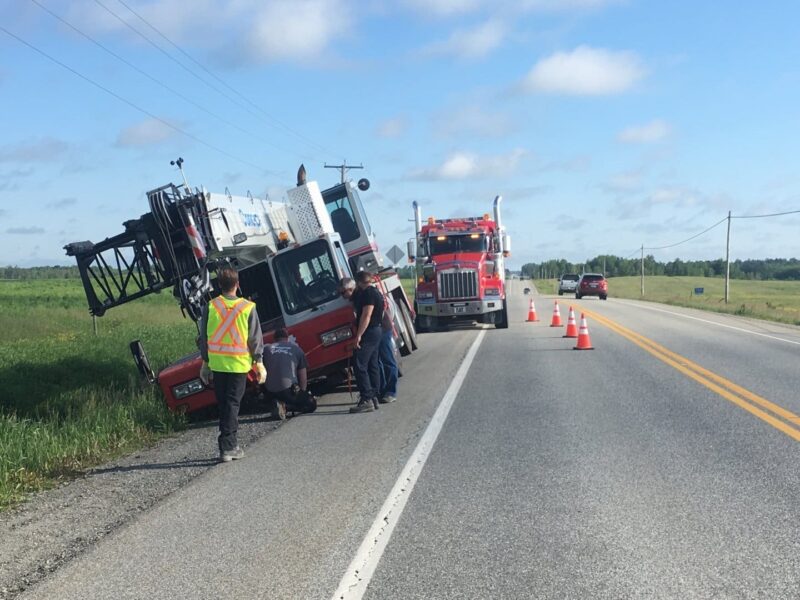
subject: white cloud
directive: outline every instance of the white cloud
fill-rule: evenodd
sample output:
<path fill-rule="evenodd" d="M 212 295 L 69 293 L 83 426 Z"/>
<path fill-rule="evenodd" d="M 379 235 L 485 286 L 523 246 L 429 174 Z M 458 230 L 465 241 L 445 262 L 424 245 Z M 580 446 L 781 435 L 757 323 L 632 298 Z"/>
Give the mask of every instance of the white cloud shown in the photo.
<path fill-rule="evenodd" d="M 156 119 L 149 118 L 122 130 L 117 136 L 116 145 L 122 147 L 142 146 L 164 142 L 177 134 L 175 130 L 169 127 L 164 123 Z"/>
<path fill-rule="evenodd" d="M 529 153 L 525 149 L 518 148 L 506 154 L 498 155 L 480 155 L 468 152 L 456 152 L 450 155 L 437 167 L 413 171 L 410 175 L 411 178 L 419 180 L 456 180 L 481 179 L 508 175 L 514 172 L 523 158 Z"/>
<path fill-rule="evenodd" d="M 434 55 L 453 56 L 464 59 L 476 59 L 485 57 L 500 46 L 506 37 L 508 32 L 506 25 L 500 20 L 490 20 L 472 29 L 454 31 L 447 40 L 431 44 L 422 50 L 422 55 Z"/>
<path fill-rule="evenodd" d="M 405 0 L 404 4 L 411 9 L 426 16 L 445 17 L 455 17 L 478 12 L 485 12 L 495 14 L 502 12 L 507 14 L 530 12 L 563 12 L 567 11 L 600 9 L 611 5 L 623 3 L 627 0 Z"/>
<path fill-rule="evenodd" d="M 319 56 L 330 44 L 334 39 L 351 28 L 351 19 L 349 7 L 339 0 L 274 0 L 266 3 L 257 14 L 249 34 L 247 43 L 249 56 L 263 62 L 278 60 L 306 60 Z"/>
<path fill-rule="evenodd" d="M 653 143 L 661 141 L 669 135 L 671 130 L 669 124 L 662 120 L 657 119 L 643 125 L 628 127 L 619 133 L 617 137 L 618 141 L 626 143 Z"/>
<path fill-rule="evenodd" d="M 581 46 L 570 52 L 559 52 L 539 61 L 522 81 L 522 89 L 532 93 L 547 93 L 573 95 L 607 95 L 625 92 L 634 86 L 645 74 L 645 70 L 639 58 L 632 52 L 617 52 L 585 46 Z"/>
<path fill-rule="evenodd" d="M 509 115 L 497 112 L 488 112 L 478 106 L 472 105 L 453 110 L 444 111 L 432 117 L 433 127 L 438 135 L 445 137 L 451 137 L 459 135 L 465 135 L 490 138 L 505 136 L 513 130 L 513 122 Z"/>
<path fill-rule="evenodd" d="M 446 17 L 451 16 L 460 15 L 473 12 L 481 8 L 484 2 L 481 0 L 405 0 L 405 4 L 414 9 L 427 15 L 442 16 Z"/>
<path fill-rule="evenodd" d="M 155 2 L 128 0 L 133 9 L 147 21 L 156 25 L 169 39 L 189 50 L 199 48 L 221 63 L 235 65 L 283 61 L 298 61 L 306 63 L 326 51 L 334 39 L 351 31 L 354 4 L 348 0 L 234 0 L 226 2 L 215 0 L 192 0 L 189 11 L 185 0 L 162 0 Z M 91 0 L 84 0 L 71 5 L 67 18 L 70 22 L 80 23 L 96 32 L 116 34 L 140 46 L 148 43 L 117 18 Z M 114 2 L 107 6 L 124 21 L 159 43 L 163 42 L 135 16 Z"/>
<path fill-rule="evenodd" d="M 376 133 L 379 137 L 386 138 L 396 138 L 400 137 L 408 130 L 409 124 L 408 119 L 402 115 L 401 115 L 384 120 L 376 126 Z"/>
<path fill-rule="evenodd" d="M 58 139 L 50 137 L 45 137 L 39 139 L 2 146 L 0 146 L 0 162 L 47 162 L 56 161 L 66 154 L 70 147 L 68 143 Z"/>

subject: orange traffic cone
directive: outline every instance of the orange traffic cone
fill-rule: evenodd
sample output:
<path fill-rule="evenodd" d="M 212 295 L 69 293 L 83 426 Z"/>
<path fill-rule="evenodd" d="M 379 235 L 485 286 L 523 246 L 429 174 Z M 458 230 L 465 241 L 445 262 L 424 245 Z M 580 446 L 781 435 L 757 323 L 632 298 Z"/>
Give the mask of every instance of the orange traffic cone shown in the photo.
<path fill-rule="evenodd" d="M 550 326 L 553 327 L 559 327 L 563 326 L 561 319 L 558 301 L 555 301 L 553 314 Z"/>
<path fill-rule="evenodd" d="M 536 311 L 533 299 L 531 299 L 530 302 L 528 315 L 527 322 L 538 322 L 539 320 Z"/>
<path fill-rule="evenodd" d="M 586 319 L 585 314 L 582 313 L 581 318 L 581 323 L 579 332 L 577 345 L 572 349 L 577 350 L 592 350 L 594 349 L 591 343 Z"/>
<path fill-rule="evenodd" d="M 578 334 L 579 336 L 574 310 L 570 305 L 569 310 L 566 334 L 562 337 L 567 338 L 578 338 Z"/>

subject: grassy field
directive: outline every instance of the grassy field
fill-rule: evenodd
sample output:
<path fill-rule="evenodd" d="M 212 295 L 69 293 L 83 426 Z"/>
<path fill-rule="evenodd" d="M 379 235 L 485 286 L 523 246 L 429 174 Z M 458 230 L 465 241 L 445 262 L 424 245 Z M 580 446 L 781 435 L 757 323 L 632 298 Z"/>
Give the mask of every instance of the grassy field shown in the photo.
<path fill-rule="evenodd" d="M 717 312 L 734 314 L 792 324 L 800 326 L 800 281 L 771 281 L 731 280 L 729 304 L 724 304 L 724 278 L 647 276 L 644 281 L 645 293 L 643 299 L 673 305 L 690 307 Z M 615 277 L 608 280 L 610 297 L 641 299 L 639 277 Z M 556 293 L 557 280 L 534 280 L 540 293 Z M 703 295 L 694 295 L 693 290 L 699 287 L 705 288 Z"/>
<path fill-rule="evenodd" d="M 130 340 L 141 339 L 155 369 L 194 350 L 195 329 L 191 321 L 184 319 L 170 293 L 147 298 L 113 310 L 98 320 L 98 336 L 94 335 L 82 287 L 77 280 L 42 280 L 19 282 L 0 282 L 0 330 L 4 334 L 0 343 L 0 509 L 16 502 L 28 492 L 46 487 L 76 471 L 105 460 L 183 426 L 183 418 L 170 414 L 157 389 L 140 389 L 137 373 L 128 348 Z"/>

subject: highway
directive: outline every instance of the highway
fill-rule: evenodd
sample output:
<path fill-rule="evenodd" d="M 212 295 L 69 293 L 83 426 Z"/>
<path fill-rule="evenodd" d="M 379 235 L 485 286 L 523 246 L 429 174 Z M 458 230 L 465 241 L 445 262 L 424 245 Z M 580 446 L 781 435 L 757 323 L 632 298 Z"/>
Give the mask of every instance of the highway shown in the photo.
<path fill-rule="evenodd" d="M 297 417 L 248 448 L 245 460 L 215 467 L 20 596 L 24 598 L 320 598 L 588 598 L 800 598 L 800 328 L 613 298 L 613 279 L 608 302 L 534 294 L 540 323 L 525 323 L 528 305 L 520 282 L 512 282 L 509 330 L 469 327 L 420 336 L 422 348 L 405 362 L 399 401 L 368 414 L 348 415 L 348 393 L 329 394 L 317 414 Z M 555 298 L 559 300 L 565 325 L 569 304 L 586 311 L 594 351 L 574 351 L 575 340 L 563 339 L 564 329 L 548 327 Z"/>

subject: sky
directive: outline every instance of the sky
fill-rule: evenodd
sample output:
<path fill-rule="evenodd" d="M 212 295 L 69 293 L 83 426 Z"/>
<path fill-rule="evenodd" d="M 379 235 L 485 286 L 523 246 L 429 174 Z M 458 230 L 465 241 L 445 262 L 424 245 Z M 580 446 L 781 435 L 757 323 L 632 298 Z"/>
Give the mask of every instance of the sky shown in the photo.
<path fill-rule="evenodd" d="M 361 195 L 383 251 L 413 237 L 411 202 L 420 202 L 424 217 L 478 216 L 490 211 L 494 195 L 503 195 L 503 216 L 513 246 L 510 268 L 558 257 L 577 262 L 599 255 L 637 256 L 643 244 L 659 260 L 724 258 L 726 223 L 686 243 L 675 245 L 725 218 L 800 210 L 800 45 L 797 41 L 800 3 L 789 1 L 725 3 L 699 0 L 192 0 L 0 0 L 0 265 L 72 264 L 62 248 L 67 242 L 102 239 L 124 231 L 122 223 L 147 211 L 145 191 L 182 179 L 170 161 L 182 156 L 190 185 L 284 200 L 300 162 L 324 188 L 338 182 L 338 173 L 324 164 L 364 164 L 350 176 L 370 178 L 372 188 Z M 731 258 L 800 257 L 800 214 L 732 221 Z"/>

